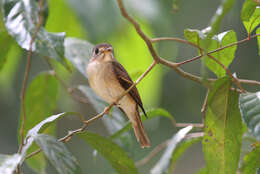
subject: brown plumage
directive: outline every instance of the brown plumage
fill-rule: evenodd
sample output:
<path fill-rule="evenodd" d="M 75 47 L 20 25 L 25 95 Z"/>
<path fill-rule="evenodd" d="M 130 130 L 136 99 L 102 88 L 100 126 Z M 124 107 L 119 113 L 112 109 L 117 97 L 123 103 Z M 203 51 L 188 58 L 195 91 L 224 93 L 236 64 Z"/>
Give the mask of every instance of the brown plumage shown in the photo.
<path fill-rule="evenodd" d="M 127 72 L 121 64 L 114 58 L 112 46 L 108 44 L 101 44 L 96 46 L 93 50 L 93 54 L 87 68 L 87 72 L 89 77 L 89 81 L 90 85 L 99 96 L 109 103 L 113 102 L 126 90 L 133 84 L 133 82 Z M 148 138 L 144 130 L 143 125 L 141 121 L 138 109 L 138 105 L 141 108 L 145 115 L 146 115 L 140 96 L 136 87 L 135 87 L 116 104 L 124 112 L 131 122 L 137 139 L 140 143 L 142 147 L 149 147 L 150 143 Z"/>

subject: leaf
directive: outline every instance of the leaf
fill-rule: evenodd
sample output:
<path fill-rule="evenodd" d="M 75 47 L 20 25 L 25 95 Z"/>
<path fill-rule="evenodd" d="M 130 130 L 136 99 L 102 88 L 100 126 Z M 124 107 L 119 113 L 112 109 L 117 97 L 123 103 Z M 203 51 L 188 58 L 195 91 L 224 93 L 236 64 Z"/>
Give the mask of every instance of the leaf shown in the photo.
<path fill-rule="evenodd" d="M 169 167 L 170 163 L 171 156 L 174 151 L 179 143 L 183 140 L 187 133 L 192 130 L 193 127 L 192 126 L 188 126 L 186 127 L 181 129 L 175 134 L 173 136 L 170 140 L 165 151 L 160 159 L 151 170 L 150 174 L 162 174 L 167 171 L 168 167 Z"/>
<path fill-rule="evenodd" d="M 81 170 L 77 161 L 75 157 L 74 157 L 63 143 L 58 141 L 54 138 L 48 135 L 44 134 L 38 134 L 35 140 L 51 163 L 60 174 L 80 174 L 81 172 Z"/>
<path fill-rule="evenodd" d="M 237 41 L 236 34 L 233 30 L 231 30 L 219 34 L 215 36 L 215 39 L 217 39 L 217 42 L 212 42 L 208 49 L 210 51 L 220 48 L 235 42 Z M 237 45 L 234 45 L 234 46 L 226 48 L 215 53 L 211 54 L 212 56 L 218 60 L 226 67 L 228 67 L 232 62 L 235 56 L 236 48 L 237 50 Z M 220 65 L 210 58 L 207 57 L 206 62 L 207 67 L 219 77 L 224 77 L 226 74 L 226 72 Z"/>
<path fill-rule="evenodd" d="M 243 161 L 243 162 L 241 170 L 243 173 L 244 174 L 254 174 L 256 173 L 258 168 L 260 168 L 260 160 L 259 155 L 260 157 L 260 144 L 258 143 L 251 152 L 244 156 Z"/>
<path fill-rule="evenodd" d="M 51 124 L 61 118 L 68 115 L 75 115 L 79 116 L 79 114 L 74 112 L 65 112 L 67 113 L 62 113 L 55 115 L 53 115 L 47 118 L 36 125 L 31 129 L 28 132 L 25 138 L 25 144 L 23 147 L 21 154 L 23 158 L 22 159 L 22 163 L 25 158 L 28 150 L 33 144 L 35 140 L 35 139 L 38 135 L 40 133 L 46 130 L 50 125 Z M 29 164 L 33 167 L 33 169 L 37 170 L 44 171 L 45 163 L 45 160 L 41 157 L 38 158 L 30 161 L 32 162 Z M 44 163 L 44 165 L 40 166 L 33 166 L 37 164 L 39 165 L 40 162 Z M 33 159 L 33 157 L 28 159 L 27 158 L 27 163 L 29 159 Z M 40 154 L 36 155 L 39 156 L 39 155 Z M 33 165 L 30 164 L 35 164 Z"/>
<path fill-rule="evenodd" d="M 203 149 L 204 155 L 208 169 L 210 174 L 235 174 L 237 169 L 240 156 L 241 145 L 242 135 L 242 123 L 240 114 L 238 106 L 238 92 L 230 90 L 231 84 L 231 79 L 227 76 L 216 81 L 213 85 L 208 96 L 208 106 L 206 115 L 205 126 L 205 134 L 203 138 Z"/>
<path fill-rule="evenodd" d="M 252 133 L 259 142 L 260 138 L 260 97 L 260 92 L 256 92 L 258 93 L 250 93 L 240 94 L 239 101 L 239 105 L 242 117 L 247 126 L 249 131 L 252 132 Z"/>
<path fill-rule="evenodd" d="M 89 60 L 91 56 L 92 50 L 94 46 L 90 43 L 86 41 L 74 38 L 66 38 L 64 43 L 65 51 L 65 56 L 72 62 L 79 72 L 87 78 L 86 68 Z"/>
<path fill-rule="evenodd" d="M 22 156 L 20 154 L 6 155 L 0 154 L 0 173 L 3 174 L 13 174 L 18 165 L 21 161 L 22 160 Z"/>
<path fill-rule="evenodd" d="M 94 133 L 86 132 L 87 133 L 82 133 L 78 134 L 79 136 L 95 149 L 107 159 L 115 170 L 120 174 L 137 174 L 138 172 L 132 159 L 128 156 L 126 152 L 121 149 L 118 145 L 114 143 L 110 140 L 106 138 Z"/>
<path fill-rule="evenodd" d="M 259 25 L 260 21 L 260 7 L 256 7 L 256 10 L 255 8 L 254 12 L 249 19 L 250 20 L 244 21 L 243 22 L 244 26 L 246 29 L 248 33 L 249 34 L 254 31 L 255 28 Z"/>
<path fill-rule="evenodd" d="M 178 160 L 188 148 L 189 148 L 194 144 L 200 142 L 202 139 L 202 137 L 198 137 L 194 138 L 191 138 L 184 140 L 178 144 L 174 151 L 173 151 L 170 161 L 170 165 L 168 169 L 168 174 L 172 174 L 176 166 L 176 164 Z"/>
<path fill-rule="evenodd" d="M 51 115 L 53 110 L 57 107 L 56 106 L 58 95 L 58 83 L 55 77 L 50 74 L 45 72 L 35 77 L 28 87 L 26 91 L 25 97 L 25 101 L 26 120 L 24 126 L 24 134 L 26 135 L 29 130 L 41 120 L 43 120 L 47 118 L 47 116 Z M 46 164 L 44 158 L 42 154 L 40 154 L 36 156 L 31 158 L 26 161 L 29 165 L 31 167 L 35 170 L 38 171 L 42 171 L 45 167 Z M 54 134 L 55 127 L 54 126 L 45 131 L 49 133 Z M 36 150 L 37 146 L 36 145 L 32 145 L 32 147 L 28 150 L 29 152 L 30 153 Z M 19 126 L 20 128 L 21 126 L 21 121 L 20 119 Z M 19 118 L 22 118 L 22 113 L 21 111 L 21 117 Z"/>
<path fill-rule="evenodd" d="M 4 13 L 4 17 L 5 25 L 9 33 L 23 49 L 29 50 L 31 41 L 35 34 L 35 32 L 38 27 L 40 19 L 39 20 L 40 9 L 39 4 L 35 0 L 31 1 L 23 0 L 3 0 Z M 57 59 L 57 60 L 66 65 L 64 57 L 64 49 L 63 42 L 64 44 L 65 33 L 50 33 L 46 31 L 43 27 L 40 27 L 36 35 L 34 43 L 32 45 L 32 50 L 42 55 Z"/>
<path fill-rule="evenodd" d="M 205 32 L 197 30 L 191 29 L 186 29 L 184 32 L 185 38 L 189 41 L 197 45 L 201 48 L 205 50 L 204 52 L 205 54 L 205 51 L 209 52 L 214 50 L 225 46 L 235 42 L 237 41 L 236 34 L 233 30 L 227 31 L 214 36 L 213 37 L 209 39 L 205 33 Z M 223 49 L 212 54 L 211 55 L 218 60 L 226 67 L 228 67 L 232 62 L 235 56 L 235 52 L 237 48 L 237 45 L 234 45 L 234 46 Z M 202 58 L 205 62 L 207 67 L 219 77 L 222 77 L 226 75 L 226 71 L 216 62 L 209 57 L 205 56 Z"/>
<path fill-rule="evenodd" d="M 24 145 L 21 153 L 24 161 L 26 154 L 36 150 L 39 148 L 35 145 L 37 144 L 33 144 L 36 136 L 41 132 L 45 130 L 51 123 L 64 116 L 71 114 L 72 113 L 59 113 L 61 114 L 54 115 L 47 118 L 36 125 L 31 129 L 28 132 L 25 138 L 26 142 L 25 145 Z M 30 167 L 36 171 L 42 172 L 45 170 L 46 164 L 45 159 L 41 153 L 28 159 L 26 161 L 29 165 Z"/>
<path fill-rule="evenodd" d="M 250 18 L 254 12 L 256 8 L 257 4 L 254 0 L 245 0 L 243 4 L 242 10 L 241 13 L 241 17 L 242 21 L 249 21 Z"/>
<path fill-rule="evenodd" d="M 141 120 L 143 121 L 153 118 L 160 116 L 168 118 L 174 123 L 175 122 L 172 115 L 167 111 L 163 109 L 159 108 L 157 109 L 153 109 L 146 112 L 148 118 L 146 118 L 142 113 L 141 116 Z M 129 121 L 125 126 L 116 132 L 114 134 L 110 136 L 110 139 L 115 139 L 119 137 L 124 133 L 128 131 L 132 128 L 132 125 Z"/>

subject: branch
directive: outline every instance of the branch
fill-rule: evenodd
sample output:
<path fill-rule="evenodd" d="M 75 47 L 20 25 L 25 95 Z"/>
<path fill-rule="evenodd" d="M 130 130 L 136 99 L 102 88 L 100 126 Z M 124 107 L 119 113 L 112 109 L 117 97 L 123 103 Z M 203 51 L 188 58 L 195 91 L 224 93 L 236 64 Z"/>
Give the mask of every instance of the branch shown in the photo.
<path fill-rule="evenodd" d="M 31 65 L 32 49 L 33 44 L 37 36 L 37 34 L 39 30 L 43 23 L 44 18 L 43 17 L 43 4 L 44 0 L 40 0 L 40 5 L 39 18 L 39 22 L 36 27 L 31 40 L 29 44 L 29 50 L 27 56 L 27 61 L 25 73 L 22 87 L 21 92 L 20 98 L 21 100 L 22 112 L 21 127 L 19 131 L 20 133 L 20 144 L 18 152 L 20 153 L 22 150 L 24 143 L 23 144 L 24 138 L 24 126 L 26 118 L 26 113 L 24 100 L 25 96 L 25 92 L 27 85 Z"/>
<path fill-rule="evenodd" d="M 134 26 L 136 31 L 145 42 L 154 60 L 158 63 L 160 63 L 171 68 L 176 71 L 179 75 L 183 77 L 191 80 L 203 85 L 204 86 L 208 87 L 211 86 L 207 83 L 203 83 L 201 77 L 193 75 L 182 70 L 183 69 L 178 68 L 178 64 L 173 62 L 168 61 L 158 56 L 152 44 L 153 41 L 156 41 L 151 39 L 142 31 L 140 26 L 135 19 L 128 15 L 128 14 L 123 4 L 122 0 L 117 0 L 120 11 L 123 17 L 124 17 Z"/>

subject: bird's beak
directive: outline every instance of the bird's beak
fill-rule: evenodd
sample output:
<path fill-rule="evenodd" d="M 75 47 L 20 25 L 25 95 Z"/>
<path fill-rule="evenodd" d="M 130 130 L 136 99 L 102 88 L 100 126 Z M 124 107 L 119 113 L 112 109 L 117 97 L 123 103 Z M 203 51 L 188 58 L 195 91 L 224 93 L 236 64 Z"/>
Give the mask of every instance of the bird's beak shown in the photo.
<path fill-rule="evenodd" d="M 113 48 L 109 47 L 104 50 L 104 54 L 111 53 L 112 53 L 112 49 Z"/>

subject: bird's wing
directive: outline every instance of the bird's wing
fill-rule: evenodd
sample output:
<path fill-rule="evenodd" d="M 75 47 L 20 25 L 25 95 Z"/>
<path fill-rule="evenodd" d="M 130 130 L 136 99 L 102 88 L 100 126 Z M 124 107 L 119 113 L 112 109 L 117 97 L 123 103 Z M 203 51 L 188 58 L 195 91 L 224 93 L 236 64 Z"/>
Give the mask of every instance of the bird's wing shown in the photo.
<path fill-rule="evenodd" d="M 127 72 L 121 64 L 116 61 L 112 61 L 113 66 L 113 70 L 116 75 L 117 78 L 121 86 L 126 90 L 130 87 L 132 86 L 133 82 Z M 134 86 L 129 92 L 130 95 L 137 104 L 139 105 L 143 112 L 146 117 L 146 113 L 143 107 L 143 105 L 140 96 L 136 87 Z"/>

